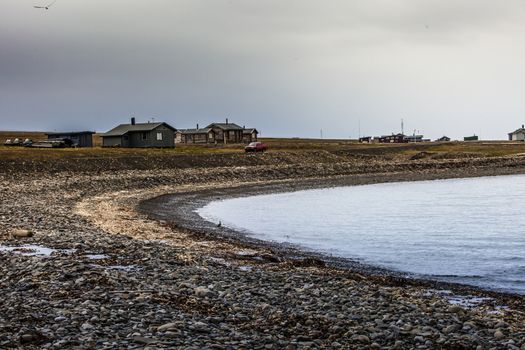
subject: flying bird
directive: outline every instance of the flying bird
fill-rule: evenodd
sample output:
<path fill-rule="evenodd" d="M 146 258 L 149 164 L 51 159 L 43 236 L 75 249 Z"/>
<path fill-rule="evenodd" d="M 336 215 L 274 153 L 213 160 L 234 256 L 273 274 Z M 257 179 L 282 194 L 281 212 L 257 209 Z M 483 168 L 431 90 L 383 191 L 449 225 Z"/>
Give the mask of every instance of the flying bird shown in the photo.
<path fill-rule="evenodd" d="M 34 6 L 34 8 L 41 9 L 49 10 L 49 9 L 56 1 L 56 0 L 54 1 L 49 4 L 45 6 Z"/>

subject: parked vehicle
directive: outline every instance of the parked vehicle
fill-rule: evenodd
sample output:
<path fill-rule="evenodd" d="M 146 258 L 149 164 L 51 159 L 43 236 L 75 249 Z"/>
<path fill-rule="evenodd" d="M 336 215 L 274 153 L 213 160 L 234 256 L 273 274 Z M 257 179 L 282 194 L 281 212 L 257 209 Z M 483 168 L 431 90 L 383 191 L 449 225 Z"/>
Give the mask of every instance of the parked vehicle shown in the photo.
<path fill-rule="evenodd" d="M 268 148 L 269 147 L 265 144 L 261 142 L 253 142 L 251 143 L 245 147 L 245 152 L 263 152 L 267 150 Z"/>
<path fill-rule="evenodd" d="M 28 147 L 32 146 L 33 142 L 31 139 L 25 139 L 22 144 L 23 146 Z"/>
<path fill-rule="evenodd" d="M 21 139 L 17 138 L 13 139 L 7 139 L 4 144 L 4 145 L 9 146 L 21 146 L 23 145 L 23 141 Z"/>
<path fill-rule="evenodd" d="M 64 141 L 60 140 L 44 140 L 40 141 L 32 142 L 31 147 L 38 148 L 63 148 L 68 147 Z"/>

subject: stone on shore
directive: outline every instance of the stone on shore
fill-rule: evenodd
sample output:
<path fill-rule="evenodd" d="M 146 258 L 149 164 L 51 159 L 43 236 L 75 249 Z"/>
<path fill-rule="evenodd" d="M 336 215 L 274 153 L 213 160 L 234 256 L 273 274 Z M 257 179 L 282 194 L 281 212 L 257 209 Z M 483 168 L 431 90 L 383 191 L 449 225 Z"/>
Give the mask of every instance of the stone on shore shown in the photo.
<path fill-rule="evenodd" d="M 13 229 L 11 232 L 11 236 L 17 238 L 24 238 L 31 237 L 33 236 L 33 232 L 31 230 L 23 229 Z"/>

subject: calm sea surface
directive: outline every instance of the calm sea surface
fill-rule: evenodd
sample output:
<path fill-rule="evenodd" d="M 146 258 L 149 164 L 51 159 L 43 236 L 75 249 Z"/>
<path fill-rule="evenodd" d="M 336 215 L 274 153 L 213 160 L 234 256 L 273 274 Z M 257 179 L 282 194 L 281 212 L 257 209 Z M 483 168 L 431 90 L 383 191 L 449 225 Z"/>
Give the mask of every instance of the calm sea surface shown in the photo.
<path fill-rule="evenodd" d="M 206 219 L 244 232 L 262 240 L 293 243 L 308 249 L 338 256 L 357 259 L 367 263 L 421 276 L 525 294 L 525 175 L 381 184 L 302 191 L 282 194 L 262 195 L 213 202 L 198 210 L 199 214 Z"/>

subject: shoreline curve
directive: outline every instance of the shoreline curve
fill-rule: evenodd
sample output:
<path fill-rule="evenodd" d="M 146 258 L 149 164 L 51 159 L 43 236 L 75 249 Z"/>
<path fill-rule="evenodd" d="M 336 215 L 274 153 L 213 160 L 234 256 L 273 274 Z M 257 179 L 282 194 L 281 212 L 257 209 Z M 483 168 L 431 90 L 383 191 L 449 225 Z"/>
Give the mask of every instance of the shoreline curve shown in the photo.
<path fill-rule="evenodd" d="M 488 296 L 506 304 L 519 304 L 525 306 L 525 296 L 502 290 L 482 288 L 477 286 L 428 278 L 361 262 L 355 259 L 330 256 L 324 253 L 310 250 L 297 245 L 267 241 L 252 237 L 243 232 L 215 224 L 201 217 L 196 210 L 213 201 L 266 194 L 285 193 L 305 190 L 395 182 L 421 181 L 525 174 L 522 172 L 511 171 L 503 169 L 480 170 L 469 174 L 455 171 L 437 171 L 433 173 L 420 173 L 408 172 L 343 176 L 270 181 L 240 184 L 235 186 L 228 186 L 165 194 L 139 202 L 137 210 L 151 219 L 164 222 L 173 227 L 195 237 L 204 237 L 208 240 L 225 241 L 241 248 L 254 249 L 266 249 L 276 256 L 281 262 L 289 262 L 303 266 L 329 267 L 355 274 L 359 274 L 383 284 L 395 286 L 408 285 L 440 290 L 450 290 L 458 294 L 466 294 L 480 296 Z"/>

